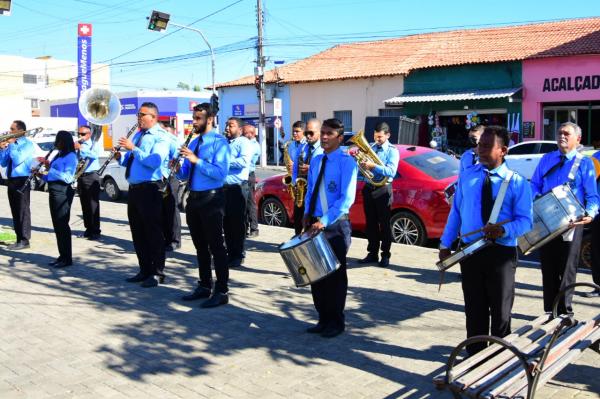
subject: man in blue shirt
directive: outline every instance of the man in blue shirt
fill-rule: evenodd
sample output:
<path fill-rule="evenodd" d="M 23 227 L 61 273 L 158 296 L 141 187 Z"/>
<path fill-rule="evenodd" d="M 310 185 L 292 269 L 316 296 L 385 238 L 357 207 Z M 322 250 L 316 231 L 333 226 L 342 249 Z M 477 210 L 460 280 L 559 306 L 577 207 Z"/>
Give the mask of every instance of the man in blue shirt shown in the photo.
<path fill-rule="evenodd" d="M 481 232 L 462 238 L 465 245 L 485 237 L 493 243 L 461 261 L 462 286 L 465 304 L 467 337 L 490 334 L 499 337 L 503 337 L 511 333 L 511 311 L 514 299 L 515 272 L 517 263 L 516 239 L 532 228 L 532 200 L 530 186 L 525 179 L 509 170 L 504 160 L 508 147 L 509 137 L 505 128 L 498 126 L 490 126 L 485 128 L 478 145 L 480 163 L 467 169 L 460 175 L 454 200 L 440 244 L 439 259 L 446 259 L 450 254 L 450 247 L 457 237 L 481 229 Z M 507 180 L 505 195 L 496 215 L 492 215 L 502 184 Z M 478 343 L 467 346 L 467 352 L 472 355 L 484 349 L 488 343 Z"/>
<path fill-rule="evenodd" d="M 219 306 L 228 303 L 228 280 L 229 274 L 226 251 L 223 238 L 223 221 L 225 209 L 225 197 L 223 186 L 229 169 L 230 151 L 227 140 L 214 129 L 215 112 L 209 103 L 203 103 L 195 106 L 193 110 L 194 131 L 199 135 L 186 147 L 181 147 L 180 152 L 185 160 L 177 175 L 181 179 L 187 179 L 190 190 L 186 206 L 186 218 L 194 245 L 196 249 L 199 272 L 199 281 L 194 290 L 181 299 L 188 301 L 204 298 L 210 298 L 200 306 L 207 308 Z M 211 262 L 215 266 L 216 282 L 212 291 L 212 281 Z"/>
<path fill-rule="evenodd" d="M 99 168 L 98 158 L 99 158 L 100 145 L 92 139 L 92 132 L 90 126 L 85 125 L 78 128 L 79 141 L 74 144 L 79 158 L 87 159 L 88 163 L 85 170 L 78 179 L 77 184 L 82 211 L 85 230 L 81 237 L 91 240 L 95 240 L 99 239 L 101 233 L 100 224 L 100 205 L 99 201 L 100 189 L 100 177 L 96 172 Z"/>
<path fill-rule="evenodd" d="M 301 150 L 306 142 L 304 132 L 305 134 L 306 124 L 302 121 L 295 121 L 292 126 L 292 138 L 291 142 L 288 147 L 288 152 L 290 159 L 290 164 L 288 165 L 291 170 L 293 170 L 298 154 Z M 295 184 L 295 180 L 291 183 Z"/>
<path fill-rule="evenodd" d="M 224 233 L 228 257 L 228 264 L 230 268 L 238 267 L 242 264 L 244 256 L 244 246 L 246 234 L 245 226 L 246 208 L 248 194 L 248 182 L 250 167 L 253 151 L 250 141 L 245 137 L 241 135 L 243 122 L 239 118 L 231 117 L 226 124 L 225 134 L 229 142 L 230 152 L 230 158 L 229 171 L 224 183 L 225 202 Z"/>
<path fill-rule="evenodd" d="M 462 155 L 460 161 L 460 165 L 459 174 L 478 163 L 478 154 L 477 149 L 479 140 L 485 128 L 483 125 L 479 125 L 472 127 L 469 131 L 468 136 L 469 144 L 471 148 L 465 151 Z"/>
<path fill-rule="evenodd" d="M 560 125 L 557 135 L 558 150 L 545 154 L 540 161 L 531 179 L 531 185 L 534 198 L 539 197 L 551 191 L 554 187 L 564 184 L 569 184 L 573 193 L 585 208 L 587 215 L 580 221 L 573 223 L 574 228 L 544 245 L 540 250 L 543 286 L 544 308 L 545 312 L 551 312 L 554 300 L 561 288 L 576 282 L 576 276 L 584 224 L 590 223 L 598 212 L 599 203 L 596 184 L 594 165 L 590 158 L 585 157 L 578 153 L 577 148 L 581 139 L 581 128 L 573 123 L 567 122 Z M 570 290 L 560 302 L 558 308 L 559 314 L 572 313 L 572 300 L 573 290 Z M 581 158 L 577 168 L 576 158 Z"/>
<path fill-rule="evenodd" d="M 34 154 L 34 145 L 26 136 L 1 142 L 0 143 L 0 165 L 6 168 L 7 187 L 7 191 L 9 203 L 13 220 L 13 226 L 16 236 L 16 242 L 6 248 L 12 250 L 18 250 L 30 248 L 31 228 L 30 195 L 30 186 L 24 187 L 22 193 L 19 191 L 28 179 Z M 10 133 L 16 133 L 19 131 L 26 131 L 26 126 L 24 122 L 16 119 L 10 126 Z"/>
<path fill-rule="evenodd" d="M 323 122 L 320 133 L 320 142 L 323 152 L 312 159 L 308 173 L 308 185 L 304 226 L 307 231 L 323 231 L 335 254 L 340 263 L 339 269 L 310 286 L 315 307 L 318 313 L 318 324 L 307 329 L 307 333 L 317 333 L 326 338 L 332 338 L 342 333 L 345 328 L 344 312 L 348 281 L 346 266 L 346 257 L 351 241 L 351 227 L 348 215 L 351 206 L 354 202 L 356 191 L 357 165 L 354 159 L 339 148 L 343 141 L 344 126 L 342 122 L 336 119 L 328 119 Z"/>
<path fill-rule="evenodd" d="M 244 124 L 242 131 L 243 136 L 247 138 L 250 142 L 253 152 L 252 158 L 250 164 L 250 169 L 248 183 L 249 181 L 249 190 L 246 207 L 246 233 L 248 237 L 255 237 L 259 235 L 257 215 L 257 205 L 254 196 L 255 194 L 256 178 L 255 172 L 256 168 L 256 163 L 259 161 L 261 153 L 260 143 L 256 140 L 256 129 L 254 125 L 248 124 Z"/>
<path fill-rule="evenodd" d="M 358 262 L 362 264 L 377 262 L 382 267 L 389 267 L 390 251 L 392 240 L 390 221 L 391 217 L 391 207 L 393 200 L 393 193 L 392 182 L 397 172 L 399 160 L 399 151 L 394 145 L 389 143 L 390 131 L 389 125 L 382 121 L 375 126 L 374 141 L 371 147 L 383 164 L 378 165 L 371 161 L 362 161 L 360 167 L 373 173 L 375 182 L 387 178 L 387 183 L 380 187 L 375 187 L 367 181 L 362 190 L 363 200 L 363 206 L 365 214 L 368 243 L 368 255 Z M 381 260 L 377 259 L 381 243 Z M 366 181 L 362 174 L 359 179 Z M 355 157 L 358 152 L 354 152 Z"/>
<path fill-rule="evenodd" d="M 171 161 L 177 158 L 181 144 L 176 131 L 168 122 L 161 122 L 161 126 L 165 132 L 165 137 L 169 144 L 169 154 L 163 166 L 164 185 L 165 184 L 163 196 L 163 231 L 165 238 L 165 250 L 168 252 L 181 248 L 181 219 L 178 207 L 178 198 L 180 183 L 175 174 L 171 172 Z"/>
<path fill-rule="evenodd" d="M 116 158 L 121 160 L 121 165 L 126 168 L 125 176 L 129 184 L 129 188 L 127 209 L 134 247 L 138 258 L 140 270 L 135 276 L 127 279 L 128 282 L 142 282 L 141 286 L 145 288 L 156 286 L 164 281 L 165 251 L 165 239 L 163 233 L 163 199 L 161 190 L 163 177 L 162 166 L 169 153 L 169 144 L 165 137 L 165 133 L 158 123 L 158 108 L 154 103 L 144 102 L 139 109 L 138 115 L 139 131 L 130 139 L 121 136 L 117 144 L 128 151 L 122 158 L 119 153 Z"/>

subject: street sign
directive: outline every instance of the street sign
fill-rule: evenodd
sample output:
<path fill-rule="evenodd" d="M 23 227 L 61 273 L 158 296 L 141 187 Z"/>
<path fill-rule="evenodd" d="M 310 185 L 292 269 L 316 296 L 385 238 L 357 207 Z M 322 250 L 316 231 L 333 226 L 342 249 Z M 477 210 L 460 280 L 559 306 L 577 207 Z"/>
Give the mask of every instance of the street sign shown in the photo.
<path fill-rule="evenodd" d="M 281 119 L 278 117 L 277 117 L 274 122 L 274 126 L 276 129 L 280 129 L 282 125 Z"/>
<path fill-rule="evenodd" d="M 232 106 L 232 115 L 237 117 L 242 116 L 244 116 L 244 104 L 235 104 L 233 105 Z"/>
<path fill-rule="evenodd" d="M 282 100 L 279 98 L 273 98 L 273 115 L 278 117 L 282 116 Z"/>

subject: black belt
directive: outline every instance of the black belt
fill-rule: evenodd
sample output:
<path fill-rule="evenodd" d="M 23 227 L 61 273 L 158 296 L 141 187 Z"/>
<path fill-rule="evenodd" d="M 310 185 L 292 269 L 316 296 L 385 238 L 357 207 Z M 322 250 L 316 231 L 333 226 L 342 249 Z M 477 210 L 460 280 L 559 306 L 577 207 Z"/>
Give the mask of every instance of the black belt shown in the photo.
<path fill-rule="evenodd" d="M 89 171 L 91 172 L 86 172 L 81 175 L 80 177 L 83 177 L 95 174 L 97 174 L 97 171 Z"/>
<path fill-rule="evenodd" d="M 337 218 L 334 223 L 341 221 L 345 221 L 349 220 L 349 216 L 348 214 L 344 214 Z M 314 217 L 314 219 L 319 220 L 323 216 L 318 216 L 320 217 Z"/>
<path fill-rule="evenodd" d="M 141 188 L 149 185 L 153 185 L 158 186 L 158 184 L 161 182 L 159 181 L 147 181 L 149 182 L 144 182 L 135 184 L 131 184 L 130 182 L 129 187 L 130 189 Z"/>
<path fill-rule="evenodd" d="M 223 187 L 224 188 L 240 186 L 248 185 L 248 181 L 244 181 L 240 183 L 228 184 L 224 184 Z"/>
<path fill-rule="evenodd" d="M 195 199 L 202 198 L 208 195 L 213 195 L 222 192 L 222 188 L 219 188 L 215 189 L 199 191 L 191 191 L 190 190 L 188 199 Z"/>

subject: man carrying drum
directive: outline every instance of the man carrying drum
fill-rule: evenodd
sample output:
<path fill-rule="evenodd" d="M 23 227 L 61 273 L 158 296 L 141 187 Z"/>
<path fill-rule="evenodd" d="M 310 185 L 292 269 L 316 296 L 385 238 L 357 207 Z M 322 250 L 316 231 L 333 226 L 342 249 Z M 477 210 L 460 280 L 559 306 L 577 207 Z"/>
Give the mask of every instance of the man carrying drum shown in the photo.
<path fill-rule="evenodd" d="M 581 220 L 572 222 L 573 228 L 549 242 L 540 249 L 543 286 L 544 309 L 547 313 L 552 311 L 553 301 L 561 288 L 576 282 L 576 276 L 584 224 L 590 223 L 598 212 L 599 202 L 596 185 L 594 164 L 590 159 L 578 153 L 577 148 L 581 139 L 581 127 L 571 122 L 567 122 L 560 125 L 557 134 L 558 150 L 545 154 L 540 161 L 531 179 L 531 185 L 534 199 L 549 192 L 555 187 L 568 183 L 572 192 L 585 208 L 587 215 Z M 559 314 L 572 313 L 572 289 L 559 304 L 558 310 Z"/>
<path fill-rule="evenodd" d="M 347 286 L 346 256 L 351 242 L 351 227 L 348 214 L 355 197 L 357 174 L 357 165 L 353 158 L 339 148 L 343 141 L 344 126 L 340 120 L 328 119 L 321 125 L 320 141 L 323 152 L 312 159 L 308 173 L 308 186 L 305 205 L 304 228 L 308 231 L 318 231 L 323 230 L 326 237 L 340 263 L 340 268 L 323 279 L 310 285 L 314 303 L 320 319 L 316 325 L 307 329 L 307 333 L 317 333 L 326 338 L 332 338 L 342 333 L 345 329 L 344 312 Z"/>
<path fill-rule="evenodd" d="M 515 272 L 517 259 L 517 238 L 532 228 L 532 203 L 530 187 L 526 180 L 508 169 L 503 160 L 508 150 L 509 137 L 505 128 L 498 126 L 490 126 L 485 128 L 478 145 L 479 163 L 463 171 L 459 178 L 453 203 L 441 241 L 439 255 L 440 259 L 446 259 L 450 254 L 450 247 L 459 234 L 466 236 L 468 232 L 482 230 L 477 234 L 470 234 L 462 240 L 467 243 L 485 238 L 494 242 L 461 261 L 462 286 L 465 304 L 467 337 L 490 334 L 490 317 L 491 319 L 491 334 L 502 338 L 511 332 L 511 313 L 514 297 Z M 467 346 L 467 352 L 472 355 L 484 349 L 488 343 L 477 343 Z"/>

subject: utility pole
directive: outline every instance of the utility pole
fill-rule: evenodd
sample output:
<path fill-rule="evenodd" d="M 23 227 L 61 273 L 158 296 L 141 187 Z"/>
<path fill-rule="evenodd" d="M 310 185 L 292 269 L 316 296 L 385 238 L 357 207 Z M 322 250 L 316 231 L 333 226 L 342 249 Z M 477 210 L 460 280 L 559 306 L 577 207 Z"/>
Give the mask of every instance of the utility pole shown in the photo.
<path fill-rule="evenodd" d="M 266 136 L 265 117 L 264 68 L 263 43 L 263 21 L 262 0 L 257 0 L 257 25 L 258 29 L 257 50 L 257 56 L 255 72 L 255 81 L 258 93 L 257 95 L 259 100 L 259 118 L 258 129 L 261 149 L 260 166 L 265 167 L 267 163 L 267 143 Z M 278 143 L 274 143 L 275 149 Z"/>

